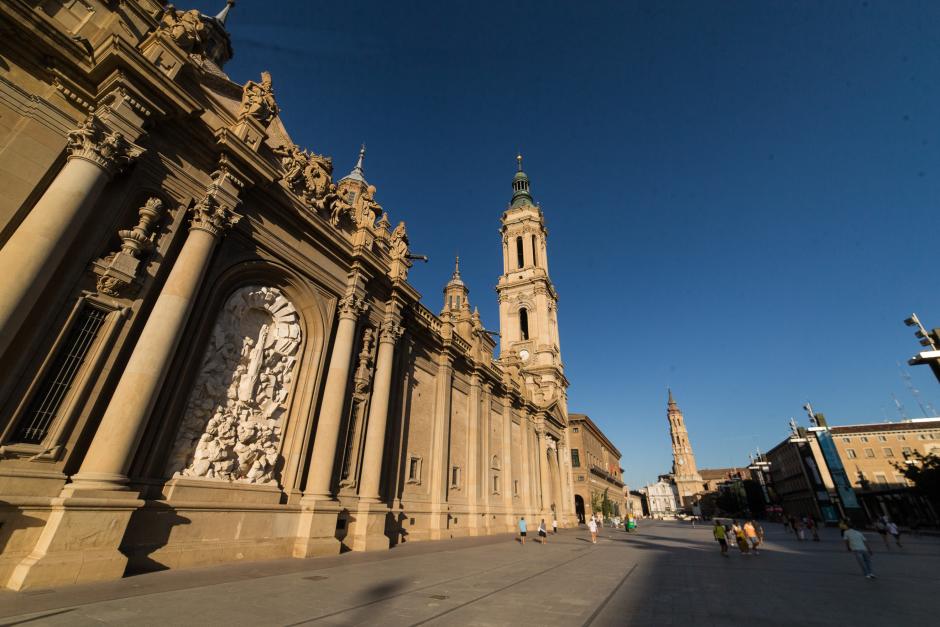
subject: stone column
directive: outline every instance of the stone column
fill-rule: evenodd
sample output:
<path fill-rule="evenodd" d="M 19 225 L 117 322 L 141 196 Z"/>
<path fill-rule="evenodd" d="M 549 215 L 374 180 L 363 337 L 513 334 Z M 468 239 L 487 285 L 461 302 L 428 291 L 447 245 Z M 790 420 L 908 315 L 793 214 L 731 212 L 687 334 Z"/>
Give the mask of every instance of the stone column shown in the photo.
<path fill-rule="evenodd" d="M 304 496 L 316 499 L 331 499 L 331 480 L 336 454 L 354 346 L 356 326 L 358 317 L 366 308 L 364 301 L 350 292 L 338 302 L 339 320 L 330 363 L 323 394 L 323 398 L 316 431 L 312 456 L 308 472 Z"/>
<path fill-rule="evenodd" d="M 304 494 L 300 502 L 302 511 L 299 519 L 297 536 L 293 551 L 294 557 L 335 554 L 341 552 L 341 543 L 336 537 L 337 518 L 342 508 L 331 492 L 331 484 L 354 345 L 357 319 L 367 306 L 363 299 L 355 294 L 357 281 L 355 278 L 346 295 L 339 300 L 337 310 L 339 319 L 321 405 Z"/>
<path fill-rule="evenodd" d="M 396 342 L 402 333 L 396 303 L 390 302 L 379 333 L 373 390 L 369 410 L 359 491 L 359 502 L 353 534 L 352 549 L 361 551 L 387 549 L 389 545 L 389 539 L 385 534 L 385 519 L 389 508 L 381 501 L 379 491 L 381 474 L 384 463 L 384 446 Z"/>
<path fill-rule="evenodd" d="M 512 530 L 517 520 L 514 504 L 513 487 L 512 438 L 512 422 L 511 405 L 506 398 L 504 405 L 504 418 L 501 437 L 502 461 L 501 471 L 502 475 L 503 504 L 507 515 L 507 523 Z"/>
<path fill-rule="evenodd" d="M 126 490 L 126 473 L 176 348 L 216 243 L 223 232 L 240 218 L 231 210 L 237 202 L 238 181 L 222 168 L 210 186 L 204 199 L 196 205 L 189 234 L 133 350 L 77 475 L 63 489 L 32 553 L 17 565 L 6 585 L 14 589 L 121 578 L 128 559 L 118 550 L 132 513 L 143 504 L 134 493 Z"/>
<path fill-rule="evenodd" d="M 233 212 L 240 183 L 223 170 L 217 174 L 205 198 L 194 207 L 189 234 L 149 316 L 114 392 L 78 473 L 73 478 L 73 489 L 121 489 L 127 481 L 126 474 L 144 427 L 161 388 L 188 319 L 216 244 L 224 232 L 241 218 Z"/>
<path fill-rule="evenodd" d="M 493 524 L 490 472 L 492 454 L 490 445 L 491 419 L 491 384 L 486 380 L 482 384 L 481 403 L 481 462 L 480 466 L 482 487 L 481 498 L 481 504 L 482 510 L 485 514 L 484 520 L 488 533 Z"/>
<path fill-rule="evenodd" d="M 523 414 L 520 424 L 521 432 L 521 450 L 520 469 L 519 473 L 521 485 L 521 499 L 522 511 L 528 517 L 532 511 L 532 490 L 530 478 L 531 476 L 532 460 L 530 452 L 529 429 L 527 417 Z M 510 402 L 508 398 L 504 398 L 504 419 L 511 420 L 511 415 L 509 411 Z"/>
<path fill-rule="evenodd" d="M 69 132 L 67 148 L 69 155 L 64 166 L 0 251 L 0 295 L 0 356 L 6 351 L 50 281 L 54 278 L 56 270 L 84 225 L 110 179 L 143 153 L 143 149 L 130 142 L 125 134 L 106 124 L 98 116 L 89 116 L 76 131 Z M 142 119 L 135 119 L 130 131 L 136 140 L 141 131 L 134 133 L 133 126 L 142 124 Z M 125 122 L 119 126 L 128 130 Z"/>
<path fill-rule="evenodd" d="M 568 449 L 565 435 L 565 441 L 558 443 L 558 453 L 559 469 L 561 485 L 561 497 L 562 501 L 558 507 L 558 519 L 561 526 L 567 527 L 570 523 L 570 515 L 573 508 L 573 496 L 571 490 L 571 472 Z"/>
<path fill-rule="evenodd" d="M 547 454 L 548 450 L 547 443 L 547 438 L 544 427 L 540 427 L 537 432 L 538 439 L 537 452 L 539 460 L 538 466 L 540 476 L 541 496 L 541 513 L 544 515 L 550 512 L 552 494 L 550 478 L 550 471 Z"/>
<path fill-rule="evenodd" d="M 484 509 L 481 505 L 481 495 L 487 492 L 486 473 L 482 472 L 480 455 L 481 421 L 480 409 L 481 399 L 481 385 L 479 373 L 475 370 L 471 374 L 469 395 L 467 463 L 468 471 L 467 491 L 469 522 L 469 534 L 474 535 L 479 535 L 483 526 L 480 513 Z"/>
<path fill-rule="evenodd" d="M 430 525 L 430 539 L 440 539 L 446 535 L 448 518 L 447 503 L 450 450 L 450 431 L 453 369 L 453 359 L 449 345 L 445 345 L 439 357 L 436 385 L 434 420 L 432 431 L 432 441 L 430 475 L 431 514 Z"/>

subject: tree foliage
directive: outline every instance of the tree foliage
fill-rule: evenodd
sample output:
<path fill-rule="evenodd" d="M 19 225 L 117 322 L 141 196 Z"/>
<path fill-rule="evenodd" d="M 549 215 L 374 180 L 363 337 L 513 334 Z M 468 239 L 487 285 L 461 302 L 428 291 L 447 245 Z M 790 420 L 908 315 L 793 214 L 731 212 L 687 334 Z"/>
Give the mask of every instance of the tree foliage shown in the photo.
<path fill-rule="evenodd" d="M 913 463 L 895 464 L 907 479 L 913 482 L 915 491 L 921 494 L 934 504 L 940 503 L 940 457 L 932 453 L 925 455 L 915 451 L 907 456 L 906 460 Z"/>

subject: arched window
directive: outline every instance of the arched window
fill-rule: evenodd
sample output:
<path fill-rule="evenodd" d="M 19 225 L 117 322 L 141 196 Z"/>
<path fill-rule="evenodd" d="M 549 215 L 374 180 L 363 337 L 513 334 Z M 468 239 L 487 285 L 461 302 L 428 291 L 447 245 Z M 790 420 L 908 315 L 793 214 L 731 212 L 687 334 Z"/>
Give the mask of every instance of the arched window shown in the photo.
<path fill-rule="evenodd" d="M 517 259 L 517 264 L 518 268 L 522 268 L 524 266 L 524 262 L 523 241 L 521 236 L 516 237 Z"/>
<path fill-rule="evenodd" d="M 532 255 L 533 265 L 538 265 L 537 241 L 536 235 L 535 237 L 534 233 L 531 237 L 532 245 Z"/>
<path fill-rule="evenodd" d="M 520 326 L 521 335 L 523 340 L 529 340 L 528 318 L 527 311 L 524 307 L 519 310 Z"/>

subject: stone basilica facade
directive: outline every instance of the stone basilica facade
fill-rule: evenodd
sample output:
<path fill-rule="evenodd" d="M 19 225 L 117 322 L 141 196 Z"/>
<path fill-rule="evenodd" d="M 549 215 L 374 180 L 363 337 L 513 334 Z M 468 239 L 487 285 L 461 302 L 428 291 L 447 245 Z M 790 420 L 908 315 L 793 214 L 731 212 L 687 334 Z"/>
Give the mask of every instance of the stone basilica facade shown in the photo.
<path fill-rule="evenodd" d="M 442 313 L 432 314 L 406 279 L 413 260 L 405 224 L 381 208 L 360 161 L 346 177 L 335 176 L 332 160 L 292 141 L 280 118 L 271 75 L 236 85 L 222 70 L 233 53 L 225 26 L 231 3 L 214 17 L 148 0 L 5 0 L 0 12 L 0 357 L 0 584 L 15 589 L 117 578 L 128 572 L 258 559 L 383 549 L 401 542 L 509 531 L 520 516 L 574 522 L 567 426 L 566 391 L 542 210 L 534 203 L 520 162 L 502 221 L 503 274 L 499 279 L 500 351 L 481 323 L 457 268 L 445 289 Z"/>

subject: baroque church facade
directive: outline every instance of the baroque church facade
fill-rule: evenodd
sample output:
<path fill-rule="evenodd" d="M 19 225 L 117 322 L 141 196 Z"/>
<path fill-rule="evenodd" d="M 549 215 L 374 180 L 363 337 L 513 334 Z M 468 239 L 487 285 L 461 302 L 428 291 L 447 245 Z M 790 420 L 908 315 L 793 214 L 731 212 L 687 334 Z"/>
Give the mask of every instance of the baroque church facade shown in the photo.
<path fill-rule="evenodd" d="M 111 579 L 131 572 L 258 559 L 336 554 L 342 550 L 381 550 L 402 542 L 510 531 L 521 516 L 574 523 L 564 369 L 561 361 L 555 290 L 549 278 L 545 218 L 533 198 L 520 160 L 502 222 L 503 275 L 498 280 L 500 351 L 471 306 L 458 266 L 444 290 L 443 311 L 433 314 L 407 279 L 413 261 L 406 226 L 380 207 L 360 159 L 348 176 L 335 177 L 331 159 L 294 143 L 281 121 L 271 75 L 236 85 L 223 71 L 233 52 L 225 27 L 232 1 L 215 17 L 150 0 L 11 0 L 0 5 L 0 269 L 0 585 L 14 589 Z"/>

